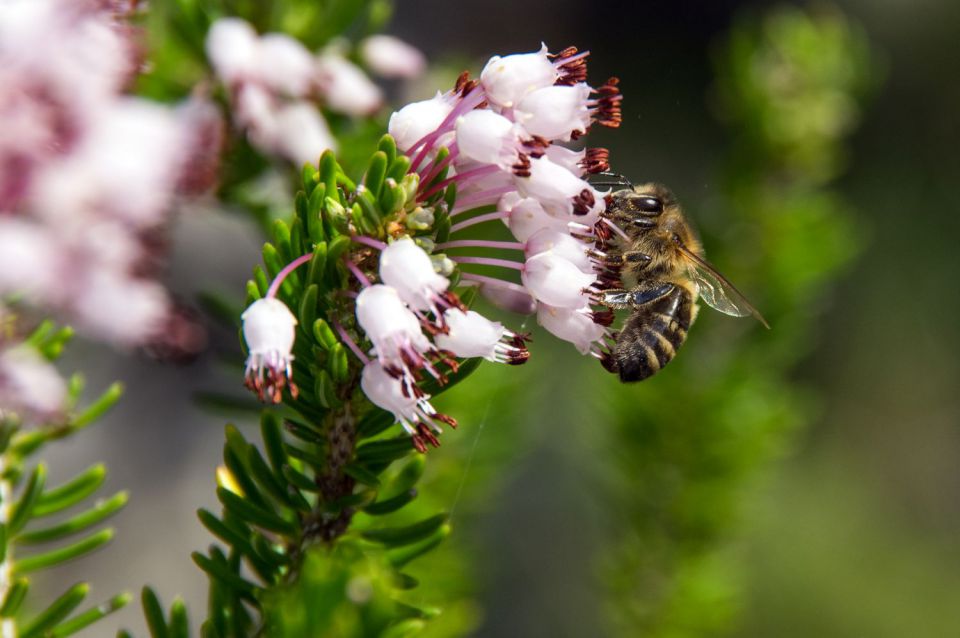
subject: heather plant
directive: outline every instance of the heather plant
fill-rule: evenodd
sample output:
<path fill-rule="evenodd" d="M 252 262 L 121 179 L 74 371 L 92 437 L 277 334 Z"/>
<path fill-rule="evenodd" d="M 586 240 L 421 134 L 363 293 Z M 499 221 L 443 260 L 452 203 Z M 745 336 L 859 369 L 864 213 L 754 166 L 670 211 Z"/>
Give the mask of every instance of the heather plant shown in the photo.
<path fill-rule="evenodd" d="M 209 291 L 198 305 L 239 334 L 241 351 L 226 355 L 251 395 L 206 396 L 207 404 L 230 408 L 260 431 L 227 425 L 221 466 L 213 469 L 220 508 L 197 512 L 213 543 L 192 557 L 210 585 L 199 636 L 463 636 L 477 626 L 475 566 L 462 545 L 451 544 L 450 507 L 469 508 L 497 491 L 506 449 L 522 446 L 523 433 L 501 429 L 478 442 L 493 403 L 502 419 L 511 414 L 514 383 L 535 383 L 525 364 L 550 339 L 585 356 L 575 369 L 604 408 L 592 415 L 611 431 L 604 452 L 617 479 L 601 487 L 615 515 L 605 560 L 613 631 L 630 635 L 706 635 L 732 627 L 733 571 L 725 549 L 744 482 L 803 422 L 807 406 L 786 376 L 810 342 L 814 302 L 853 255 L 852 218 L 828 185 L 842 166 L 843 146 L 870 78 L 866 44 L 839 14 L 774 13 L 766 22 L 739 26 L 718 58 L 718 96 L 736 138 L 719 212 L 754 233 L 750 239 L 704 229 L 711 256 L 757 296 L 775 331 L 700 320 L 703 341 L 689 344 L 657 385 L 620 386 L 602 370 L 617 337 L 614 313 L 601 303 L 603 291 L 621 284 L 602 258 L 627 235 L 609 216 L 611 153 L 585 144 L 589 133 L 621 124 L 623 99 L 617 78 L 588 78 L 589 53 L 573 47 L 497 55 L 426 99 L 390 109 L 381 78 L 401 83 L 423 74 L 427 60 L 413 46 L 377 32 L 389 18 L 389 2 L 355 0 L 260 2 L 189 0 L 152 4 L 45 0 L 0 8 L 0 137 L 0 202 L 0 287 L 6 320 L 0 347 L 0 636 L 71 636 L 129 601 L 127 593 L 81 612 L 88 586 L 73 586 L 47 606 L 24 603 L 31 573 L 92 552 L 110 539 L 111 530 L 89 531 L 126 503 L 124 492 L 49 526 L 35 520 L 78 505 L 104 482 L 100 465 L 59 487 L 45 488 L 43 464 L 30 467 L 32 457 L 48 442 L 77 434 L 119 398 L 116 386 L 81 410 L 79 376 L 65 382 L 52 365 L 72 332 L 37 318 L 53 315 L 91 337 L 181 363 L 197 355 L 205 343 L 199 310 L 174 299 L 161 285 L 175 215 L 213 204 L 254 221 L 266 241 L 245 291 Z M 192 636 L 185 603 L 177 599 L 168 610 L 149 585 L 140 594 L 146 625 L 153 638 Z M 61 548 L 22 555 L 26 547 L 87 533 Z"/>

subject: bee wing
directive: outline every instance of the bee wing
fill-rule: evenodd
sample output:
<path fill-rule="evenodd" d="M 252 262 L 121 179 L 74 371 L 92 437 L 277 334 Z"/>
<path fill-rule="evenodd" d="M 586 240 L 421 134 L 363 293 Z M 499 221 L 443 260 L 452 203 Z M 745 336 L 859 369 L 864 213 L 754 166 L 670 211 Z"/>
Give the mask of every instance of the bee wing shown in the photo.
<path fill-rule="evenodd" d="M 686 259 L 690 276 L 697 284 L 700 296 L 707 305 L 725 314 L 740 317 L 751 315 L 763 324 L 766 328 L 770 328 L 768 323 L 759 312 L 744 296 L 740 291 L 710 264 L 680 243 L 679 248 Z"/>

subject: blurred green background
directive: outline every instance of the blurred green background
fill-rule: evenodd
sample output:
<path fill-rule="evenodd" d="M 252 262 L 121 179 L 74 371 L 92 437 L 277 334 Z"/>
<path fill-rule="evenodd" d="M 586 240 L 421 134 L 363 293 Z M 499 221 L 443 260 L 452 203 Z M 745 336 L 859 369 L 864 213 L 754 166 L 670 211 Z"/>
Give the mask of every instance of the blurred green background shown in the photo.
<path fill-rule="evenodd" d="M 591 51 L 591 80 L 619 75 L 625 99 L 623 128 L 591 134 L 591 144 L 610 146 L 613 168 L 637 180 L 669 183 L 703 232 L 708 254 L 770 316 L 772 332 L 704 310 L 677 362 L 641 386 L 621 387 L 593 363 L 541 334 L 528 365 L 508 371 L 485 364 L 475 378 L 443 396 L 443 405 L 464 424 L 431 459 L 431 501 L 453 510 L 454 538 L 448 549 L 421 565 L 446 612 L 432 627 L 433 635 L 455 635 L 467 625 L 475 636 L 544 636 L 943 637 L 960 635 L 960 422 L 956 277 L 960 165 L 956 157 L 960 87 L 951 66 L 960 36 L 960 4 L 943 0 L 850 0 L 813 7 L 814 13 L 850 26 L 836 50 L 829 35 L 789 39 L 804 27 L 759 27 L 781 4 L 758 2 L 447 2 L 399 1 L 389 31 L 421 47 L 435 64 L 477 70 L 489 55 L 573 44 Z M 105 424 L 50 463 L 64 474 L 100 457 L 112 468 L 111 482 L 133 491 L 112 549 L 75 567 L 102 592 L 152 583 L 169 598 L 181 591 L 199 617 L 206 586 L 188 553 L 210 541 L 193 514 L 198 506 L 214 507 L 213 470 L 219 460 L 223 419 L 194 407 L 191 392 L 238 384 L 211 356 L 180 370 L 86 346 L 74 348 L 66 368 L 99 366 L 90 377 L 125 380 L 128 396 Z M 849 113 L 829 90 L 805 102 L 781 95 L 796 120 L 814 120 L 794 141 L 762 128 L 776 114 L 732 106 L 753 104 L 734 73 L 751 65 L 728 47 L 733 33 L 755 46 L 786 47 L 856 98 L 846 124 L 817 129 L 817 113 Z M 255 226 L 214 210 L 183 216 L 173 261 L 172 287 L 185 298 L 210 287 L 241 292 L 260 243 Z M 442 85 L 439 72 L 406 97 L 421 98 Z M 126 610 L 110 624 L 139 627 L 138 610 Z M 234 334 L 214 335 L 214 350 L 234 350 Z M 828 59 L 841 60 L 833 71 L 817 66 Z"/>

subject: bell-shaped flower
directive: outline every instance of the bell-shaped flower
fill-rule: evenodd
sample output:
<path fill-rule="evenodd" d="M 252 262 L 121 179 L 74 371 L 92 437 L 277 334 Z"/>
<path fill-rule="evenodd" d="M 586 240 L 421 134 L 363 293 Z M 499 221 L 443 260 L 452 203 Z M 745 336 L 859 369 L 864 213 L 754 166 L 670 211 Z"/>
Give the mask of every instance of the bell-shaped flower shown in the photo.
<path fill-rule="evenodd" d="M 437 435 L 441 433 L 440 423 L 445 423 L 456 428 L 456 421 L 446 415 L 437 412 L 429 402 L 429 397 L 413 385 L 408 384 L 406 379 L 398 378 L 392 374 L 378 361 L 374 360 L 366 364 L 361 375 L 361 388 L 370 401 L 379 407 L 391 413 L 412 438 L 413 445 L 419 452 L 425 452 L 427 442 L 434 447 L 440 446 Z"/>
<path fill-rule="evenodd" d="M 485 164 L 494 164 L 506 170 L 517 161 L 519 137 L 515 124 L 507 118 L 488 109 L 477 109 L 457 118 L 456 129 L 457 148 L 463 157 Z"/>
<path fill-rule="evenodd" d="M 406 151 L 428 134 L 436 131 L 453 109 L 453 102 L 438 91 L 433 98 L 409 104 L 405 106 L 391 115 L 388 126 L 388 132 L 395 140 L 400 150 Z"/>
<path fill-rule="evenodd" d="M 259 43 L 257 33 L 249 23 L 239 18 L 228 17 L 217 20 L 210 28 L 207 34 L 205 45 L 207 55 L 217 75 L 225 84 L 230 85 L 256 77 L 260 68 L 258 63 Z"/>
<path fill-rule="evenodd" d="M 567 233 L 549 229 L 542 229 L 529 238 L 525 244 L 525 253 L 528 259 L 541 253 L 550 252 L 573 264 L 583 272 L 592 274 L 595 272 L 593 263 L 587 253 L 588 245 Z"/>
<path fill-rule="evenodd" d="M 382 92 L 366 75 L 361 69 L 337 53 L 326 53 L 317 58 L 317 80 L 329 109 L 355 117 L 369 116 L 379 109 L 383 102 Z"/>
<path fill-rule="evenodd" d="M 576 176 L 581 177 L 584 173 L 584 162 L 587 153 L 586 150 L 573 150 L 552 143 L 545 152 L 547 158 L 554 163 L 564 168 Z"/>
<path fill-rule="evenodd" d="M 31 347 L 24 345 L 19 345 L 0 352 L 0 412 L 12 412 L 23 422 L 31 424 L 59 417 L 63 412 L 67 396 L 67 385 L 54 366 Z"/>
<path fill-rule="evenodd" d="M 292 97 L 303 97 L 310 92 L 316 79 L 315 59 L 302 43 L 286 34 L 270 33 L 260 37 L 257 53 L 258 79 L 275 92 Z"/>
<path fill-rule="evenodd" d="M 261 400 L 269 400 L 278 404 L 282 398 L 282 390 L 288 384 L 292 395 L 296 396 L 298 392 L 296 385 L 292 383 L 292 349 L 294 344 L 297 320 L 284 303 L 273 297 L 258 299 L 248 307 L 241 316 L 243 323 L 243 333 L 248 351 L 245 376 L 246 386 L 258 394 Z"/>
<path fill-rule="evenodd" d="M 431 257 L 410 238 L 405 237 L 391 243 L 383 249 L 380 260 L 379 273 L 383 283 L 393 288 L 398 294 L 401 300 L 416 310 L 433 312 L 437 319 L 441 321 L 443 310 L 460 304 L 448 290 L 449 280 L 436 272 Z"/>
<path fill-rule="evenodd" d="M 515 177 L 516 187 L 522 196 L 536 198 L 548 214 L 588 225 L 592 225 L 604 207 L 603 197 L 588 183 L 562 166 L 545 157 L 530 160 L 530 177 Z"/>
<path fill-rule="evenodd" d="M 415 78 L 420 76 L 426 68 L 426 60 L 422 52 L 413 46 L 393 36 L 378 34 L 365 38 L 360 45 L 360 54 L 365 64 L 376 74 L 385 78 Z"/>
<path fill-rule="evenodd" d="M 603 337 L 606 331 L 604 327 L 594 322 L 589 305 L 574 309 L 554 307 L 546 304 L 540 304 L 537 313 L 538 323 L 547 330 L 559 338 L 572 343 L 582 355 L 593 351 L 593 344 L 600 341 Z"/>
<path fill-rule="evenodd" d="M 536 233 L 544 229 L 548 229 L 560 232 L 567 232 L 569 228 L 569 222 L 565 220 L 548 215 L 538 201 L 533 198 L 524 198 L 514 191 L 503 195 L 498 203 L 498 210 L 506 215 L 504 221 L 516 239 L 521 242 L 525 242 Z"/>
<path fill-rule="evenodd" d="M 445 311 L 444 320 L 449 329 L 446 333 L 436 334 L 434 341 L 438 348 L 450 352 L 459 358 L 482 357 L 490 361 L 514 364 L 523 363 L 530 357 L 521 337 L 505 329 L 501 323 L 491 321 L 475 311 L 466 311 L 456 308 Z"/>
<path fill-rule="evenodd" d="M 551 252 L 547 251 L 534 256 L 526 261 L 521 272 L 522 283 L 538 301 L 554 306 L 566 308 L 578 308 L 583 306 L 587 299 L 583 291 L 595 281 L 595 275 L 584 273 L 573 263 Z"/>
<path fill-rule="evenodd" d="M 551 140 L 569 141 L 574 133 L 581 134 L 586 132 L 591 122 L 591 115 L 588 103 L 591 88 L 585 84 L 579 83 L 572 86 L 551 86 L 538 89 L 527 94 L 518 102 L 514 110 L 517 121 L 531 134 Z"/>
<path fill-rule="evenodd" d="M 549 57 L 546 45 L 542 45 L 541 49 L 537 52 L 504 56 L 495 56 L 488 61 L 481 73 L 480 80 L 487 98 L 495 105 L 505 108 L 510 108 L 517 104 L 525 95 L 537 89 L 553 85 L 559 75 Z"/>
<path fill-rule="evenodd" d="M 435 370 L 427 357 L 437 353 L 423 333 L 417 316 L 407 308 L 396 289 L 388 285 L 376 284 L 364 288 L 356 298 L 356 318 L 373 345 L 373 351 L 388 372 L 398 377 L 407 376 L 417 379 L 422 369 L 426 369 L 435 376 L 440 376 Z"/>

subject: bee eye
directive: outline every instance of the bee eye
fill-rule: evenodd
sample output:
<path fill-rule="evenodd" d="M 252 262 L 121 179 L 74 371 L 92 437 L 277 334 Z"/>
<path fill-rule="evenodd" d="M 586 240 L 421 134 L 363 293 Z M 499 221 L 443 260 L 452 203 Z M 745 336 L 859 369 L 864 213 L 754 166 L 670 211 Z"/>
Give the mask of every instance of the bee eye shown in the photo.
<path fill-rule="evenodd" d="M 636 209 L 642 212 L 652 214 L 661 214 L 663 211 L 663 203 L 659 198 L 650 196 L 641 196 L 634 198 L 633 202 Z"/>

